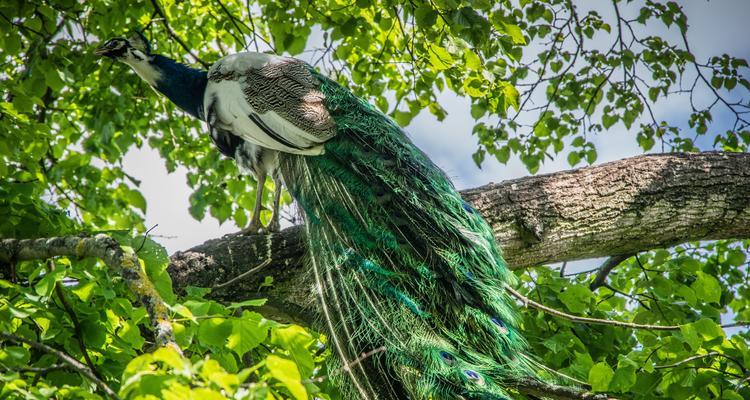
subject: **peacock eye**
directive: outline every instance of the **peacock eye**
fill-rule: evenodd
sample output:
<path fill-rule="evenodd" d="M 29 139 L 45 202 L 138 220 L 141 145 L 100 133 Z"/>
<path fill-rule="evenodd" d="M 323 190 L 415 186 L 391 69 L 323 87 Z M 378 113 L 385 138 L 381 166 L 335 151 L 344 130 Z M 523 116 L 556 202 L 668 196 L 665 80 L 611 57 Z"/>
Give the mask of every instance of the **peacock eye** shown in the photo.
<path fill-rule="evenodd" d="M 441 351 L 440 354 L 440 356 L 444 362 L 445 362 L 449 365 L 453 365 L 455 361 L 455 357 L 451 354 L 445 351 Z"/>

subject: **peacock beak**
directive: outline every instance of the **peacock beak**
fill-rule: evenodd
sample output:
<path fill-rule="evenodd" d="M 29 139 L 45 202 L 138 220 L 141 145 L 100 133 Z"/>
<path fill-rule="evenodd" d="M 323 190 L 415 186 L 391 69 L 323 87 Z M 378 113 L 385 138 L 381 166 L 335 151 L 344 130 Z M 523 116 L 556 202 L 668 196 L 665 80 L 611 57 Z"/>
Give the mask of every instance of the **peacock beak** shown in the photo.
<path fill-rule="evenodd" d="M 94 49 L 94 54 L 98 56 L 106 56 L 110 50 L 110 49 L 107 48 L 103 46 L 101 47 L 100 47 L 95 50 Z"/>

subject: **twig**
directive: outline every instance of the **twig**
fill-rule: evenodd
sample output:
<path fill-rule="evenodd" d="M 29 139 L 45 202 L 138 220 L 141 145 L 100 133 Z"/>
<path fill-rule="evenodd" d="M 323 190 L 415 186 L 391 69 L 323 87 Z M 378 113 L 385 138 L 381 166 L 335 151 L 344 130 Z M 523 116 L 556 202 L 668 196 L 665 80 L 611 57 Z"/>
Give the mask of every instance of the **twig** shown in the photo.
<path fill-rule="evenodd" d="M 271 259 L 267 259 L 257 266 L 252 268 L 249 270 L 227 281 L 213 286 L 211 290 L 218 290 L 222 288 L 230 285 L 260 270 L 270 264 Z"/>
<path fill-rule="evenodd" d="M 710 352 L 706 354 L 693 356 L 672 364 L 664 365 L 660 365 L 654 366 L 654 369 L 662 369 L 673 368 L 687 363 L 691 361 L 710 357 L 715 356 L 719 354 L 718 352 Z"/>
<path fill-rule="evenodd" d="M 750 375 L 748 375 L 748 376 L 741 380 L 736 386 L 738 388 L 743 385 L 746 384 L 748 384 L 750 387 Z"/>
<path fill-rule="evenodd" d="M 686 35 L 686 30 L 680 30 L 681 34 L 686 51 L 693 57 L 692 64 L 694 65 L 696 72 L 698 76 L 712 92 L 716 97 L 716 99 L 722 102 L 735 116 L 736 122 L 740 121 L 746 124 L 750 123 L 746 120 L 739 115 L 741 115 L 727 100 L 722 97 L 705 76 L 700 69 L 699 65 L 695 60 L 695 56 L 690 47 L 689 42 Z"/>
<path fill-rule="evenodd" d="M 381 346 L 368 352 L 363 353 L 357 358 L 346 364 L 331 373 L 335 373 L 341 371 L 346 371 L 378 353 L 385 352 L 387 347 Z M 303 383 L 320 383 L 324 381 L 329 378 L 330 373 L 322 376 L 304 381 Z"/>
<path fill-rule="evenodd" d="M 135 249 L 135 253 L 138 254 L 142 248 L 143 248 L 148 237 L 149 233 L 157 227 L 158 227 L 158 224 L 155 224 L 155 225 L 148 229 L 144 234 L 143 239 L 140 245 L 136 251 Z"/>
<path fill-rule="evenodd" d="M 56 281 L 54 289 L 64 309 L 71 319 L 73 325 L 76 341 L 78 344 L 84 359 L 87 365 L 94 375 L 96 375 L 99 379 L 103 379 L 101 375 L 95 367 L 93 362 L 91 359 L 86 346 L 85 345 L 83 332 L 77 316 L 65 297 L 62 287 Z M 54 261 L 48 260 L 47 266 L 48 273 L 54 271 Z"/>
<path fill-rule="evenodd" d="M 600 325 L 609 325 L 635 329 L 661 330 L 665 331 L 680 330 L 679 326 L 648 325 L 631 323 L 619 321 L 598 319 L 573 315 L 545 306 L 526 297 L 506 284 L 505 289 L 512 295 L 522 302 L 526 306 L 530 305 L 535 308 L 554 316 L 576 322 Z"/>
<path fill-rule="evenodd" d="M 97 385 L 111 398 L 120 400 L 119 396 L 104 382 L 100 379 L 86 366 L 67 354 L 61 351 L 51 347 L 45 344 L 4 332 L 0 332 L 0 337 L 6 340 L 19 344 L 26 344 L 33 348 L 46 352 L 55 356 L 60 360 L 75 370 L 82 374 Z"/>
<path fill-rule="evenodd" d="M 577 384 L 587 389 L 591 388 L 588 383 L 551 368 L 546 366 L 543 364 L 538 362 L 534 364 L 537 365 L 541 368 L 553 374 L 561 377 Z M 521 356 L 532 362 L 535 362 L 532 358 L 525 354 L 521 353 Z"/>
<path fill-rule="evenodd" d="M 47 367 L 16 367 L 12 368 L 2 367 L 2 370 L 7 371 L 11 371 L 25 373 L 46 373 L 62 369 L 70 368 L 70 366 L 66 364 L 54 364 Z"/>
<path fill-rule="evenodd" d="M 246 51 L 248 47 L 247 41 L 245 39 L 244 34 L 237 21 L 236 18 L 230 11 L 221 1 L 222 0 L 216 0 L 218 4 L 219 4 L 221 8 L 230 20 L 231 24 L 232 23 L 242 36 L 241 38 L 243 43 L 243 47 Z"/>
<path fill-rule="evenodd" d="M 155 11 L 162 18 L 162 23 L 170 36 L 182 46 L 184 50 L 188 52 L 193 58 L 205 68 L 208 69 L 210 68 L 210 64 L 206 62 L 197 56 L 190 48 L 174 31 L 169 24 L 168 18 L 167 17 L 158 4 L 158 0 L 150 0 L 153 6 Z"/>
<path fill-rule="evenodd" d="M 615 293 L 619 294 L 639 303 L 641 306 L 650 311 L 651 309 L 649 306 L 645 304 L 646 303 L 635 296 L 634 296 L 624 292 L 614 287 L 607 283 L 602 286 L 604 287 Z M 656 300 L 649 296 L 644 296 L 646 297 L 655 301 L 657 301 Z M 662 312 L 662 316 L 664 316 L 663 314 Z"/>

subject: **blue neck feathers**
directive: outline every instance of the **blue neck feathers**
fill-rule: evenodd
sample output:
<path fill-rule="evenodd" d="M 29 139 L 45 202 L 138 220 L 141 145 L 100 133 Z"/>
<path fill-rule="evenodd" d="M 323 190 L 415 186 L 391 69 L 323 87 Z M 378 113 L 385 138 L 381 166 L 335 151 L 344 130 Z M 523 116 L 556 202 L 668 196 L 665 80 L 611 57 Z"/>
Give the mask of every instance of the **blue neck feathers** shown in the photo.
<path fill-rule="evenodd" d="M 160 55 L 154 55 L 149 62 L 152 66 L 160 72 L 160 77 L 156 83 L 156 89 L 167 97 L 180 108 L 196 118 L 203 119 L 203 104 L 204 94 L 207 83 L 207 72 L 205 71 L 192 68 Z"/>

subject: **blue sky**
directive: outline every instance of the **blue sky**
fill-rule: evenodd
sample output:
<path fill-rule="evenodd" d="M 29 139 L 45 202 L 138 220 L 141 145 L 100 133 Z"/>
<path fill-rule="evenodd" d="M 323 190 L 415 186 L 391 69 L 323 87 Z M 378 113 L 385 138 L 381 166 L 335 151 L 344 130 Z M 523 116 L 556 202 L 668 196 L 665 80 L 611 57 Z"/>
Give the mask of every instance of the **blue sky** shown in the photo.
<path fill-rule="evenodd" d="M 170 252 L 182 250 L 227 233 L 236 232 L 239 228 L 228 222 L 221 226 L 210 217 L 196 222 L 188 213 L 190 189 L 186 183 L 185 170 L 181 168 L 169 175 L 157 152 L 145 147 L 129 151 L 123 162 L 126 171 L 142 181 L 141 189 L 148 202 L 147 226 L 159 225 L 154 232 Z M 474 121 L 469 114 L 469 101 L 444 91 L 438 98 L 450 115 L 441 123 L 426 111 L 415 118 L 407 130 L 413 141 L 429 155 L 451 178 L 459 189 L 528 176 L 528 172 L 518 160 L 512 158 L 508 164 L 504 165 L 488 157 L 481 169 L 476 167 L 470 156 L 476 150 L 476 140 L 471 134 Z M 699 60 L 724 53 L 750 58 L 750 30 L 746 26 L 750 20 L 750 1 L 745 0 L 681 1 L 689 18 L 689 38 L 693 51 Z M 594 139 L 599 155 L 597 164 L 643 153 L 636 145 L 634 134 L 618 123 L 609 131 Z M 686 98 L 658 103 L 656 109 L 657 118 L 673 121 L 686 120 L 689 110 Z M 539 173 L 555 172 L 570 168 L 564 154 L 543 165 Z M 733 121 L 728 113 L 715 113 L 713 131 L 722 133 Z M 610 2 L 577 1 L 581 8 L 606 5 Z M 606 21 L 610 13 L 605 7 L 600 10 Z M 578 263 L 582 268 L 596 261 Z M 670 34 L 665 32 L 653 32 L 670 38 Z M 315 46 L 313 37 L 309 46 Z M 537 53 L 532 47 L 528 52 Z"/>

